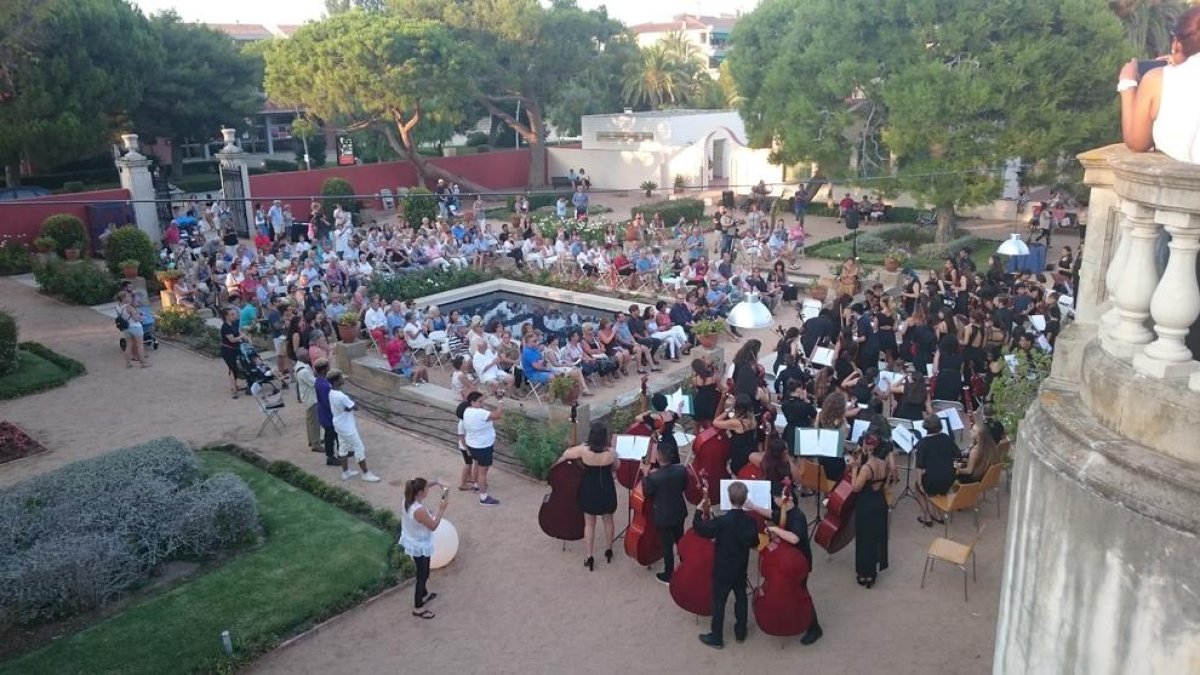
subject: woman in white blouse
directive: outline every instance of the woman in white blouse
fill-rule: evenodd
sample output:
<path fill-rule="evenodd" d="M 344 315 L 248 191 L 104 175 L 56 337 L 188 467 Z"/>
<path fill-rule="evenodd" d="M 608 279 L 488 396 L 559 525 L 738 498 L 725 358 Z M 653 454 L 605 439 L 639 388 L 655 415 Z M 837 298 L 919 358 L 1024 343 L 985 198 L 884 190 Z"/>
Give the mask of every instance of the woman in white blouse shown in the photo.
<path fill-rule="evenodd" d="M 448 506 L 449 489 L 437 482 L 418 477 L 407 481 L 405 485 L 405 500 L 399 544 L 414 561 L 416 568 L 415 596 L 413 616 L 425 619 L 433 619 L 435 614 L 424 607 L 438 595 L 428 591 L 427 584 L 430 574 L 430 566 L 433 553 L 433 533 L 438 527 Z M 442 491 L 435 516 L 423 503 L 430 487 L 441 487 Z"/>

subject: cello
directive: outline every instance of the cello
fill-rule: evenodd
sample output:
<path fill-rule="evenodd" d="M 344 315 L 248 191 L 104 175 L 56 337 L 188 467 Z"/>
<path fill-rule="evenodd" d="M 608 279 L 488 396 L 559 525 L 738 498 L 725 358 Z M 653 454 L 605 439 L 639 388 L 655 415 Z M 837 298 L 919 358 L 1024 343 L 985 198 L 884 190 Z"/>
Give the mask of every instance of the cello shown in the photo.
<path fill-rule="evenodd" d="M 795 546 L 775 539 L 759 552 L 759 570 L 762 581 L 754 593 L 753 610 L 756 622 L 763 632 L 771 636 L 788 637 L 804 634 L 813 624 L 815 616 L 812 600 L 806 585 L 807 577 L 811 570 L 811 563 L 801 550 Z M 780 506 L 779 528 L 786 529 L 787 514 L 792 505 L 791 480 L 785 478 Z"/>
<path fill-rule="evenodd" d="M 697 434 L 692 445 L 692 458 L 689 466 L 688 485 L 685 491 L 685 497 L 691 504 L 698 504 L 700 500 L 699 476 L 704 475 L 709 478 L 715 477 L 715 482 L 708 483 L 707 495 L 710 501 L 720 501 L 719 480 L 729 478 L 728 465 L 731 452 L 731 442 L 727 433 L 713 426 L 709 426 Z M 722 391 L 716 409 L 716 415 L 722 415 L 727 391 Z"/>
<path fill-rule="evenodd" d="M 623 433 L 627 435 L 642 436 L 652 436 L 654 431 L 642 418 L 648 407 L 648 376 L 642 376 L 641 383 L 640 399 L 641 403 L 640 410 L 636 419 Z M 638 479 L 640 467 L 638 462 L 634 460 L 619 460 L 616 477 L 619 484 L 628 490 L 632 490 Z"/>
<path fill-rule="evenodd" d="M 658 531 L 653 522 L 653 502 L 645 497 L 644 490 L 644 482 L 640 477 L 629 496 L 629 508 L 632 513 L 632 517 L 625 534 L 624 546 L 626 554 L 637 561 L 639 565 L 648 567 L 663 557 L 662 546 Z M 650 463 L 651 454 L 656 450 L 656 443 L 653 439 L 641 464 L 647 467 Z"/>
<path fill-rule="evenodd" d="M 562 540 L 564 549 L 566 541 L 574 541 L 582 539 L 584 535 L 584 516 L 578 497 L 585 471 L 579 462 L 572 460 L 555 464 L 550 470 L 547 479 L 550 490 L 543 498 L 538 514 L 538 523 L 544 533 L 553 538 Z M 571 445 L 577 444 L 577 403 L 571 407 Z"/>
<path fill-rule="evenodd" d="M 836 553 L 847 545 L 855 536 L 855 523 L 853 511 L 858 493 L 854 492 L 850 471 L 847 472 L 828 497 L 827 512 L 819 524 L 813 536 L 813 541 L 824 548 L 831 554 Z"/>
<path fill-rule="evenodd" d="M 700 616 L 710 616 L 712 609 L 712 591 L 715 542 L 699 535 L 693 529 L 689 529 L 675 546 L 680 560 L 674 570 L 669 583 L 669 591 L 674 602 L 685 611 Z M 702 498 L 700 507 L 703 519 L 707 520 L 711 516 L 709 500 Z M 702 473 L 699 477 L 701 493 L 706 497 L 708 492 L 708 483 L 706 475 Z"/>

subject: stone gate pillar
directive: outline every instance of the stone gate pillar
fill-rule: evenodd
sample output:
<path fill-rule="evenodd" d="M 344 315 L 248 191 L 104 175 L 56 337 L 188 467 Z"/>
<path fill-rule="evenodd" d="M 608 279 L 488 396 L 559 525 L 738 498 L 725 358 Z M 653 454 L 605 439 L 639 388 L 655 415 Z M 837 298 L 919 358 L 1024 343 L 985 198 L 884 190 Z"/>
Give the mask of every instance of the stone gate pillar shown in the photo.
<path fill-rule="evenodd" d="M 236 128 L 222 128 L 221 132 L 226 145 L 217 153 L 221 186 L 224 199 L 232 214 L 236 232 L 242 237 L 251 237 L 255 234 L 251 231 L 254 220 L 252 198 L 248 177 L 248 171 L 244 151 L 236 145 Z"/>
<path fill-rule="evenodd" d="M 129 191 L 132 202 L 134 221 L 139 229 L 145 232 L 153 242 L 160 242 L 162 234 L 155 201 L 157 195 L 150 170 L 151 160 L 139 153 L 138 134 L 124 134 L 122 139 L 127 150 L 126 154 L 114 161 L 118 170 L 121 187 Z"/>

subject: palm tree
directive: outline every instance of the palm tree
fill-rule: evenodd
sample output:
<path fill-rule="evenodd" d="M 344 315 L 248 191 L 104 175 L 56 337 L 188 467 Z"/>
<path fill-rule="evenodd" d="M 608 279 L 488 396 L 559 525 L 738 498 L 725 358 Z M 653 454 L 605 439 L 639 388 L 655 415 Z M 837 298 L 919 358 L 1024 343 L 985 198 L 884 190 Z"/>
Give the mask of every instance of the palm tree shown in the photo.
<path fill-rule="evenodd" d="M 1174 26 L 1180 15 L 1186 8 L 1186 4 L 1181 0 L 1110 0 L 1109 4 L 1110 8 L 1124 24 L 1130 42 L 1144 56 L 1155 57 L 1168 53 L 1170 49 L 1169 33 Z"/>
<path fill-rule="evenodd" d="M 707 71 L 707 64 L 696 45 L 679 32 L 671 32 L 654 44 L 640 50 L 640 59 L 629 63 L 624 74 L 623 96 L 630 105 L 646 105 L 652 109 L 668 106 L 700 102 L 711 97 L 713 82 Z"/>

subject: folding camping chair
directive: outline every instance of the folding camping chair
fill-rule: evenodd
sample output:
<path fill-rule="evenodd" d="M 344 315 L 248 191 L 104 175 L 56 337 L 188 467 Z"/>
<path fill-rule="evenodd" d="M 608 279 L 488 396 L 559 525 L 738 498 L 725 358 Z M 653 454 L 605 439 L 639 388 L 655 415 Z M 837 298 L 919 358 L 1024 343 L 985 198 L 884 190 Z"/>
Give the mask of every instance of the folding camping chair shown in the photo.
<path fill-rule="evenodd" d="M 264 417 L 262 424 L 257 435 L 261 437 L 269 423 L 281 436 L 286 425 L 280 414 L 285 405 L 282 392 L 270 392 L 259 383 L 255 383 L 251 388 L 251 394 Z"/>

